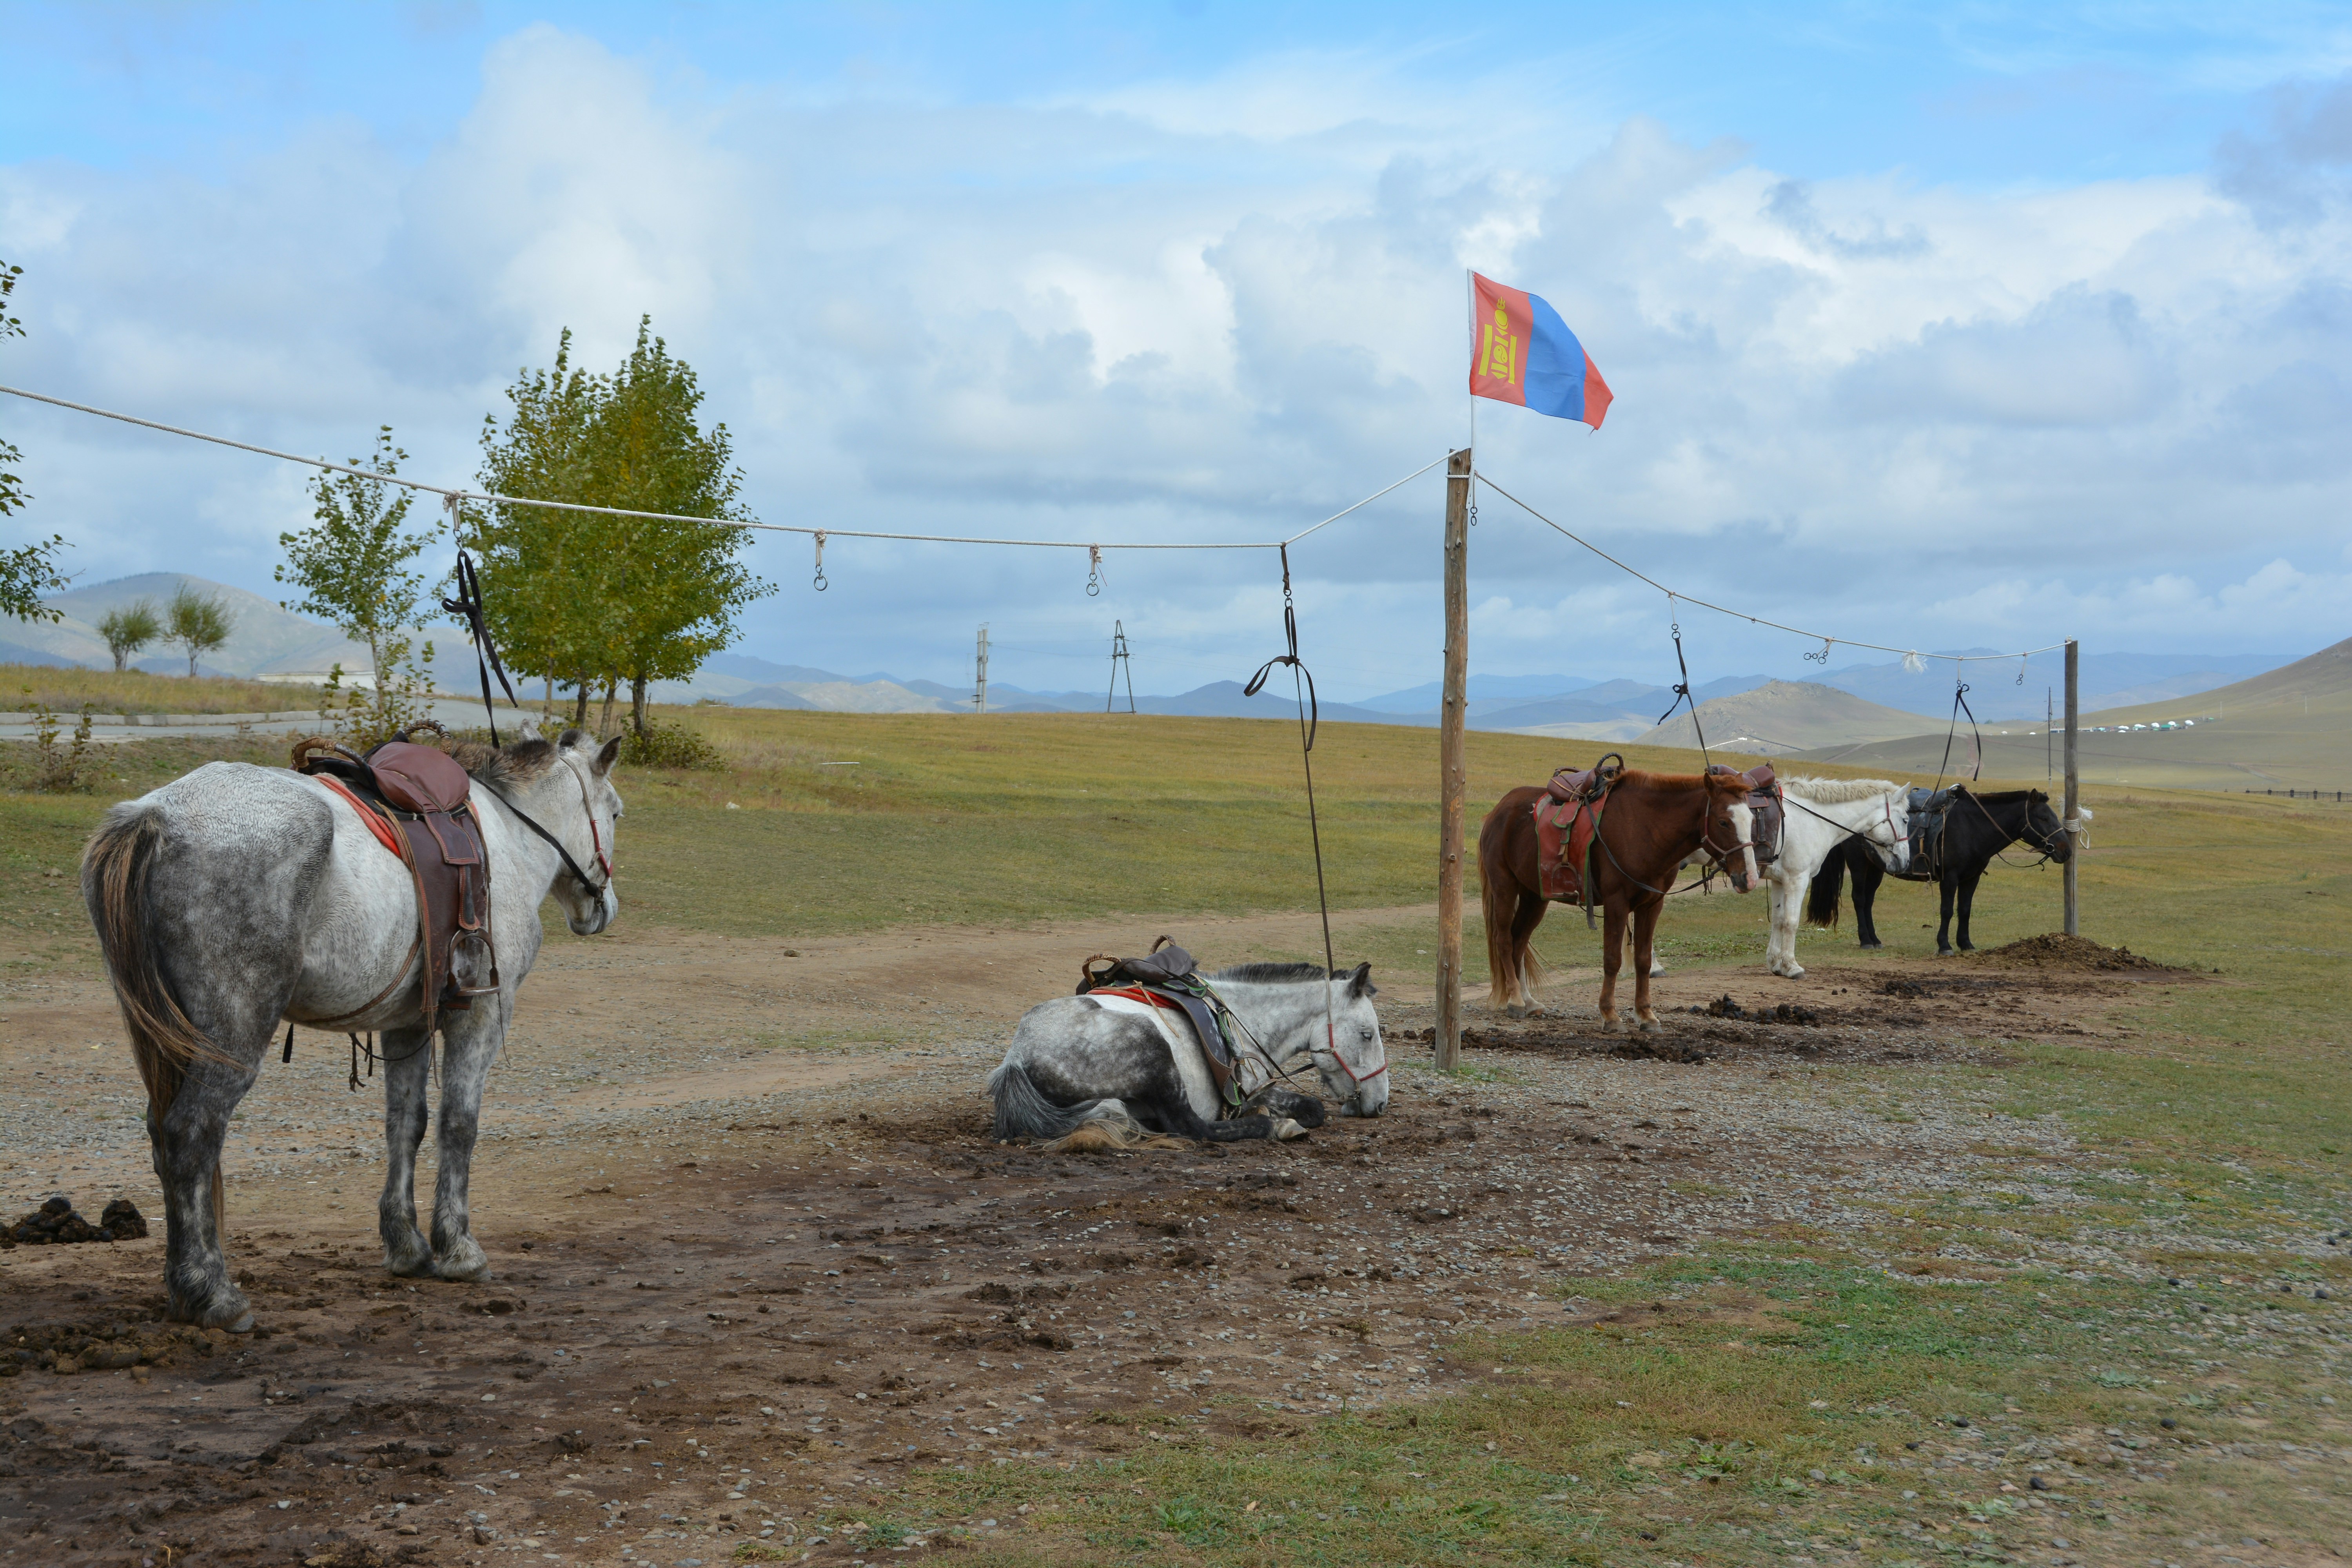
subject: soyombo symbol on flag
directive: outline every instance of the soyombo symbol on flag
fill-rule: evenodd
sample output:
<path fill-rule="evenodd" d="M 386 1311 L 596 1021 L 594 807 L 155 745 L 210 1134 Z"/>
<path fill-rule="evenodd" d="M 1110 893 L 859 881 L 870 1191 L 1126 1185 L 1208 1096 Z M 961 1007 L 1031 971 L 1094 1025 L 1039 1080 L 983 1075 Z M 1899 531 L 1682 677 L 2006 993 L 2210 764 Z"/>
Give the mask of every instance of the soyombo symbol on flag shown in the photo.
<path fill-rule="evenodd" d="M 1580 420 L 1598 430 L 1613 396 L 1575 335 L 1546 300 L 1473 273 L 1475 331 L 1469 387 L 1473 395 L 1520 405 L 1553 416 Z"/>

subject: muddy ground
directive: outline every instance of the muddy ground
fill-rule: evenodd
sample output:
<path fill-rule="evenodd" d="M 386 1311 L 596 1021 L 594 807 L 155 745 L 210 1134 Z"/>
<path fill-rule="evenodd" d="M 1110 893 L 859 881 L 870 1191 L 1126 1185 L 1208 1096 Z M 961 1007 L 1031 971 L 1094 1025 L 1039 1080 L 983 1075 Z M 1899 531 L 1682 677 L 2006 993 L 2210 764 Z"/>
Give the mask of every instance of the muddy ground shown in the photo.
<path fill-rule="evenodd" d="M 1070 955 L 1148 943 L 1143 922 L 1038 931 L 924 933 L 912 982 L 907 939 L 709 943 L 659 935 L 555 948 L 526 992 L 476 1167 L 474 1222 L 496 1270 L 479 1284 L 416 1283 L 383 1276 L 373 1231 L 380 1098 L 346 1091 L 344 1054 L 316 1037 L 264 1077 L 229 1151 L 234 1258 L 257 1307 L 253 1334 L 198 1333 L 161 1322 L 160 1239 L 0 1251 L 0 1564 L 693 1563 L 908 1560 L 1025 1526 L 1019 1513 L 944 1521 L 885 1546 L 839 1524 L 922 1467 L 1085 1466 L 1185 1436 L 1279 1436 L 1320 1414 L 1412 1400 L 1485 1374 L 1448 1353 L 1465 1328 L 1572 1320 L 1550 1279 L 1620 1268 L 1718 1236 L 1788 1235 L 1877 1223 L 1873 1193 L 1967 1184 L 1989 1136 L 2063 1164 L 2075 1156 L 2053 1122 L 1991 1122 L 2007 1040 L 2109 1033 L 2100 1010 L 2180 974 L 2070 965 L 1884 961 L 1822 945 L 1794 984 L 1748 970 L 1666 975 L 1664 1033 L 1635 1041 L 1598 1032 L 1586 973 L 1554 979 L 1555 1016 L 1510 1022 L 1476 1012 L 1466 1080 L 1428 1072 L 1428 991 L 1382 994 L 1397 1087 L 1389 1116 L 1333 1122 L 1298 1144 L 1058 1157 L 990 1144 L 979 1082 L 1022 1005 L 1063 989 Z M 102 983 L 57 975 L 5 992 L 13 1218 L 58 1189 L 91 1215 L 119 1194 L 156 1213 L 130 1081 Z M 1179 935 L 1212 960 L 1293 938 L 1288 919 L 1192 923 Z M 1843 1066 L 1954 1061 L 1990 1070 L 1938 1095 Z M 1918 1275 L 1972 1267 L 1927 1251 L 1888 1264 Z M 1425 913 L 1374 910 L 1346 917 L 1357 926 Z"/>

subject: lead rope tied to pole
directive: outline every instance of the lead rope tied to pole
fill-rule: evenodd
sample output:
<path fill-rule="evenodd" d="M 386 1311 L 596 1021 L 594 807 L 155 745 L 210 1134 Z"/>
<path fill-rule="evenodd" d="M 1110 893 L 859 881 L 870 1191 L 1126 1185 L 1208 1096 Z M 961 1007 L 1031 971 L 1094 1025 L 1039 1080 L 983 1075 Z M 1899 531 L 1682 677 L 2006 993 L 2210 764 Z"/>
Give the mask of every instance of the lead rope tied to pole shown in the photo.
<path fill-rule="evenodd" d="M 1311 753 L 1319 724 L 1319 710 L 1311 674 L 1299 656 L 1294 597 L 1286 542 L 1280 549 L 1286 651 L 1264 664 L 1244 689 L 1245 698 L 1260 693 L 1276 665 L 1288 665 L 1293 670 L 1302 742 L 1302 762 L 1318 887 L 1318 909 L 1327 958 L 1324 994 L 1328 1049 L 1344 1071 L 1354 1077 L 1336 1048 L 1336 1023 L 1331 1006 L 1329 977 L 1336 973 L 1336 960 L 1329 923 L 1325 870 L 1319 845 L 1319 826 L 1312 784 Z"/>

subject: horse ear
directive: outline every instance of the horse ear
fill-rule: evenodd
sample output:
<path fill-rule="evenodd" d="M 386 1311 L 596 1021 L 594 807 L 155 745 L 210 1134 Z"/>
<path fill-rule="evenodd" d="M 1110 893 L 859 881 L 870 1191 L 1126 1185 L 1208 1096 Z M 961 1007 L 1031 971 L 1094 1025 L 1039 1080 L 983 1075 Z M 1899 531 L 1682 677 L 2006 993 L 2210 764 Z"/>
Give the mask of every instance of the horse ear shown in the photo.
<path fill-rule="evenodd" d="M 1376 988 L 1372 986 L 1370 978 L 1371 965 L 1368 961 L 1359 964 L 1349 977 L 1349 996 L 1359 998 L 1365 997 L 1375 994 Z"/>
<path fill-rule="evenodd" d="M 519 737 L 521 742 L 537 742 L 543 739 L 535 718 L 525 717 L 520 722 L 519 730 Z"/>
<path fill-rule="evenodd" d="M 600 777 L 608 773 L 617 759 L 623 744 L 623 737 L 615 736 L 600 750 L 592 764 L 593 772 Z"/>
<path fill-rule="evenodd" d="M 559 749 L 573 749 L 589 742 L 592 738 L 587 731 L 578 728 L 567 727 L 559 735 L 557 742 Z"/>

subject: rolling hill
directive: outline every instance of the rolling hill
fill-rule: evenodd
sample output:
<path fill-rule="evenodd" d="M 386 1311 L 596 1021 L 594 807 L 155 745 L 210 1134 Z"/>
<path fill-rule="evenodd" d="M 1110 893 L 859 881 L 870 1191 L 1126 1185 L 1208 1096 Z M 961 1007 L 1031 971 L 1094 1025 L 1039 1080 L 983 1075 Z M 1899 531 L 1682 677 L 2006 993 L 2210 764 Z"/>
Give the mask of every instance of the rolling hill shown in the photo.
<path fill-rule="evenodd" d="M 1703 701 L 1696 715 L 1708 745 L 1768 755 L 1790 754 L 1824 746 L 1853 743 L 1898 736 L 1917 727 L 1918 716 L 1885 707 L 1821 683 L 1774 681 L 1751 689 Z M 1699 731 L 1687 710 L 1636 737 L 1641 744 L 1696 748 Z"/>
<path fill-rule="evenodd" d="M 2277 788 L 2352 790 L 2352 637 L 2294 662 L 2203 693 L 2084 713 L 2080 720 L 2077 767 L 2086 783 L 2230 790 Z M 2046 736 L 2040 723 L 1983 724 L 1984 774 L 2014 780 L 2042 778 L 2063 769 L 2060 743 Z M 1934 774 L 1946 741 L 1941 731 L 1809 750 L 1804 759 L 1926 776 Z M 1965 773 L 1972 739 L 1964 725 L 1955 746 L 1956 765 Z M 2159 731 L 2122 728 L 2194 719 L 2195 726 Z"/>

